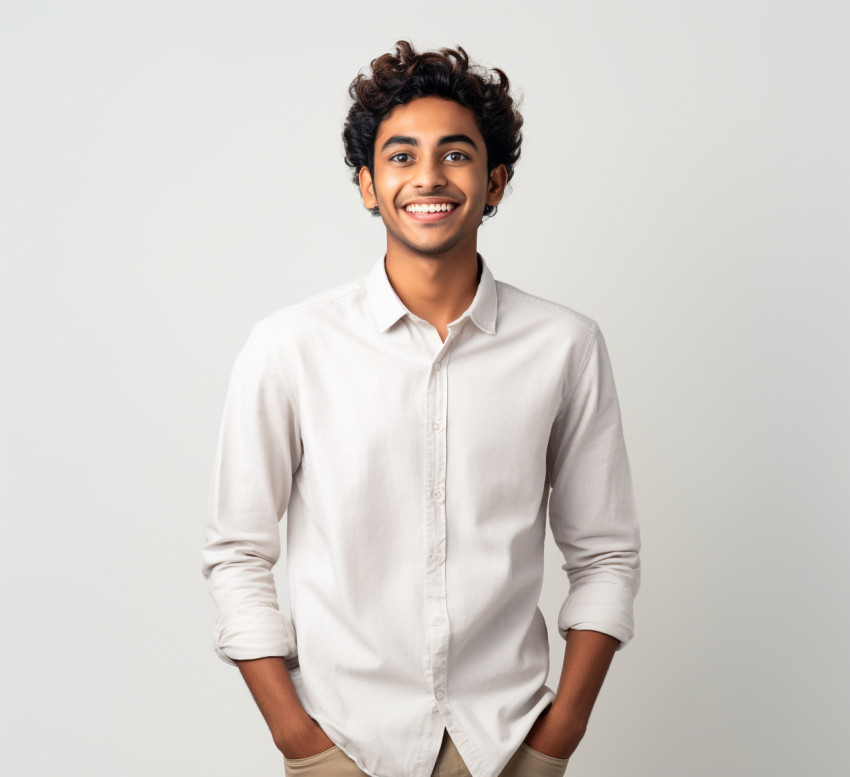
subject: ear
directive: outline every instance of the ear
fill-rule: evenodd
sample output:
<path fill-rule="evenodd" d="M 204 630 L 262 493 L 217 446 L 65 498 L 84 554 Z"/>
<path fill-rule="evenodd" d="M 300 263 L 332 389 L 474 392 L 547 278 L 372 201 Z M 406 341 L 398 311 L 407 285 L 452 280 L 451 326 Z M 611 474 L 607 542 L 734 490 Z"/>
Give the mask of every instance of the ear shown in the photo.
<path fill-rule="evenodd" d="M 368 168 L 364 165 L 358 173 L 359 185 L 365 208 L 372 210 L 378 203 L 374 191 L 374 184 Z"/>
<path fill-rule="evenodd" d="M 489 174 L 488 187 L 486 199 L 486 204 L 494 206 L 499 204 L 504 195 L 507 183 L 507 170 L 505 164 L 500 164 L 493 169 Z"/>

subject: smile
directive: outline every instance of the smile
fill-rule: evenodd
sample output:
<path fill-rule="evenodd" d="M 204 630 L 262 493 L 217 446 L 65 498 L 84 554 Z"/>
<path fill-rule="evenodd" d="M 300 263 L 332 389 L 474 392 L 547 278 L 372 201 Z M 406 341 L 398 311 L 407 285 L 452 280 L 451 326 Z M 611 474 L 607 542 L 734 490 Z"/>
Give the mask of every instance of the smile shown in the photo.
<path fill-rule="evenodd" d="M 456 207 L 456 203 L 450 202 L 440 202 L 438 203 L 413 203 L 408 205 L 404 208 L 405 212 L 417 221 L 424 221 L 428 222 L 441 220 L 449 217 Z"/>

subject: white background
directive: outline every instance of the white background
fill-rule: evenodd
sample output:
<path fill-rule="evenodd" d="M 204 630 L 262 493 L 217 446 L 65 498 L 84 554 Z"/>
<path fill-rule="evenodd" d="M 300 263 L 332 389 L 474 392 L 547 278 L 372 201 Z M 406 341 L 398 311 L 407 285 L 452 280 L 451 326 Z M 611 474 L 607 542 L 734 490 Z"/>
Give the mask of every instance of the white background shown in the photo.
<path fill-rule="evenodd" d="M 479 236 L 479 247 L 498 279 L 576 308 L 600 321 L 614 362 L 642 521 L 644 581 L 636 602 L 636 637 L 615 659 L 569 775 L 657 777 L 847 775 L 850 707 L 848 528 L 850 467 L 850 296 L 849 9 L 844 2 L 689 2 L 505 3 L 475 3 L 91 2 L 4 2 L 0 22 L 0 239 L 2 247 L 2 497 L 0 767 L 4 774 L 120 777 L 283 775 L 283 762 L 240 675 L 212 652 L 213 610 L 200 571 L 203 515 L 227 377 L 252 323 L 275 309 L 367 272 L 385 246 L 382 224 L 363 210 L 342 158 L 341 131 L 350 79 L 401 37 L 425 48 L 460 44 L 482 64 L 504 68 L 524 100 L 525 142 L 510 194 Z M 550 627 L 554 689 L 564 650 L 554 622 L 568 582 L 549 534 L 543 609 Z"/>

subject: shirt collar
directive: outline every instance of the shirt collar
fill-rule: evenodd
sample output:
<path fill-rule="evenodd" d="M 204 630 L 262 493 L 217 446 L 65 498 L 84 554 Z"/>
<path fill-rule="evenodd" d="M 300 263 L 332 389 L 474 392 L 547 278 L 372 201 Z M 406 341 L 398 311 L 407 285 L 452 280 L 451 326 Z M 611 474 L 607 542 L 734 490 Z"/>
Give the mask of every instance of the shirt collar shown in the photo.
<path fill-rule="evenodd" d="M 405 314 L 413 315 L 401 301 L 390 283 L 386 272 L 384 255 L 375 264 L 366 277 L 365 284 L 371 309 L 379 332 L 384 332 Z M 495 280 L 486 262 L 479 252 L 477 256 L 481 267 L 481 275 L 473 301 L 461 318 L 468 316 L 483 331 L 489 334 L 495 334 L 497 310 L 497 292 Z"/>

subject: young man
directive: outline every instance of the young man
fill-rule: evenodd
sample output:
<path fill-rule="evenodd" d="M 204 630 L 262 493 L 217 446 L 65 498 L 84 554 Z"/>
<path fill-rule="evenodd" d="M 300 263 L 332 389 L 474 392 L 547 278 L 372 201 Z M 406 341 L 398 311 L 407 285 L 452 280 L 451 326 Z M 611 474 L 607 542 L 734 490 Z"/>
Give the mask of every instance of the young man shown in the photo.
<path fill-rule="evenodd" d="M 498 207 L 520 152 L 522 118 L 515 109 L 505 73 L 475 68 L 462 48 L 418 53 L 402 40 L 351 84 L 352 103 L 343 135 L 347 156 L 366 207 L 383 218 L 388 248 L 368 274 L 270 314 L 254 326 L 233 367 L 222 422 L 207 521 L 203 567 L 218 614 L 214 644 L 220 658 L 239 667 L 284 757 L 286 774 L 313 775 L 525 777 L 562 775 L 582 736 L 612 658 L 633 636 L 633 600 L 639 588 L 639 536 L 618 404 L 605 342 L 594 320 L 496 279 L 477 250 L 477 229 Z M 547 516 L 571 585 L 556 622 L 566 647 L 557 693 L 545 685 L 549 667 L 548 631 L 539 607 Z M 291 617 L 279 610 L 272 570 L 280 555 L 279 523 L 285 512 Z"/>

